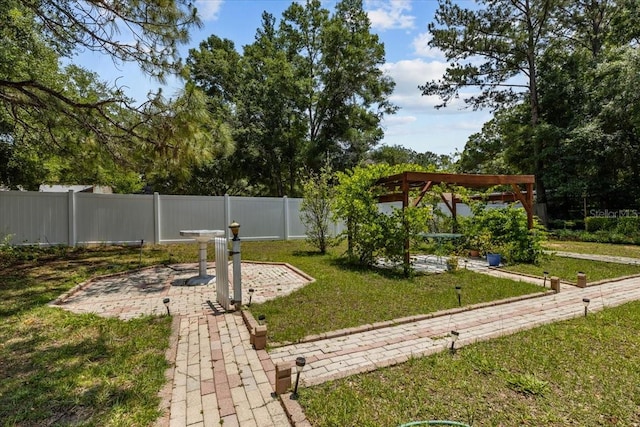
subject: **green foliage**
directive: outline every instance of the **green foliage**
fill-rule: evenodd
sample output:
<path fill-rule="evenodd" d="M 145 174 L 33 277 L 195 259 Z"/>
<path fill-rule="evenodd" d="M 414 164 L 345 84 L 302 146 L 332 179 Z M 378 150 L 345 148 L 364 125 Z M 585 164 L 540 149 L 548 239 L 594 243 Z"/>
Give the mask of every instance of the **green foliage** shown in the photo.
<path fill-rule="evenodd" d="M 586 231 L 590 232 L 594 232 L 602 230 L 609 231 L 615 228 L 617 222 L 617 218 L 607 217 L 586 217 L 585 220 Z"/>
<path fill-rule="evenodd" d="M 625 243 L 640 244 L 640 217 L 630 215 L 617 217 L 599 216 L 585 218 L 586 231 L 557 230 L 553 231 L 555 236 L 560 236 L 569 240 L 576 240 L 592 242 L 611 243 Z"/>
<path fill-rule="evenodd" d="M 334 246 L 339 243 L 339 239 L 331 235 L 329 230 L 331 215 L 331 205 L 335 191 L 332 184 L 333 175 L 329 166 L 321 170 L 319 175 L 312 173 L 303 185 L 303 200 L 300 207 L 300 218 L 306 229 L 307 241 L 319 250 L 321 254 L 325 254 L 328 247 Z"/>
<path fill-rule="evenodd" d="M 548 391 L 549 387 L 548 382 L 541 379 L 532 374 L 512 374 L 507 379 L 508 386 L 520 393 L 527 395 L 538 396 L 544 395 Z"/>
<path fill-rule="evenodd" d="M 542 244 L 546 238 L 545 230 L 535 221 L 533 230 L 528 229 L 526 212 L 521 208 L 510 205 L 504 208 L 492 208 L 483 203 L 479 203 L 472 206 L 474 215 L 463 219 L 463 232 L 470 245 L 486 253 L 500 253 L 509 262 L 516 262 L 537 263 L 544 254 Z"/>
<path fill-rule="evenodd" d="M 422 153 L 418 153 L 414 150 L 398 145 L 389 146 L 385 145 L 368 152 L 367 158 L 377 163 L 385 163 L 389 165 L 406 164 L 414 164 L 419 165 L 426 169 L 431 169 L 441 171 L 453 171 L 454 156 L 444 155 L 439 155 L 429 151 Z"/>
<path fill-rule="evenodd" d="M 253 43 L 243 47 L 242 53 L 237 53 L 232 42 L 212 35 L 196 49 L 191 50 L 187 61 L 190 79 L 208 94 L 212 115 L 228 118 L 237 150 L 235 155 L 221 162 L 229 174 L 219 175 L 224 181 L 222 187 L 233 188 L 233 182 L 240 181 L 248 183 L 247 191 L 276 196 L 295 196 L 301 194 L 303 175 L 300 170 L 310 170 L 317 173 L 328 161 L 333 170 L 345 170 L 360 163 L 368 151 L 378 143 L 383 135 L 381 121 L 384 115 L 395 111 L 389 100 L 394 84 L 381 70 L 385 54 L 383 45 L 371 30 L 370 22 L 360 0 L 338 1 L 332 14 L 319 0 L 305 2 L 294 2 L 285 10 L 279 23 L 273 15 L 265 12 Z M 220 186 L 210 185 L 211 191 L 219 191 Z M 205 174 L 198 174 L 201 182 L 207 179 Z"/>
<path fill-rule="evenodd" d="M 637 208 L 640 201 L 640 178 L 635 160 L 640 154 L 638 95 L 633 89 L 640 83 L 637 71 L 640 61 L 638 46 L 638 26 L 634 20 L 638 15 L 638 2 L 630 0 L 592 1 L 579 0 L 571 2 L 551 1 L 530 1 L 532 12 L 548 6 L 548 18 L 555 28 L 540 26 L 537 50 L 525 54 L 526 43 L 521 43 L 522 54 L 516 61 L 528 61 L 536 67 L 536 73 L 529 72 L 529 86 L 515 105 L 499 97 L 510 87 L 498 90 L 488 85 L 484 87 L 498 98 L 495 117 L 483 127 L 482 132 L 471 137 L 461 156 L 460 168 L 465 171 L 504 173 L 532 173 L 536 174 L 538 203 L 547 201 L 549 218 L 579 219 L 584 216 L 584 207 L 603 209 L 622 209 Z M 511 46 L 511 37 L 528 28 L 525 24 L 510 33 L 501 32 L 504 27 L 498 23 L 504 16 L 529 10 L 504 1 L 480 2 L 486 10 L 454 13 L 461 10 L 445 1 L 441 9 L 451 13 L 437 16 L 438 24 L 432 45 L 446 45 L 455 64 L 469 60 L 463 48 L 484 43 L 480 50 Z M 493 66 L 460 68 L 452 66 L 441 82 L 442 86 L 466 83 L 477 84 L 484 82 L 486 72 L 499 78 L 506 75 L 495 71 L 515 65 L 514 61 L 504 61 Z M 495 24 L 494 30 L 478 35 L 478 31 L 491 23 Z M 488 43 L 495 37 L 505 37 L 505 44 Z M 482 14 L 496 8 L 504 8 L 503 12 Z M 537 102 L 538 116 L 531 116 Z M 474 79 L 475 71 L 480 71 L 480 78 Z M 544 20 L 533 20 L 534 25 Z"/>
<path fill-rule="evenodd" d="M 205 131 L 207 144 L 217 146 L 218 138 L 211 144 L 215 129 L 192 102 L 194 91 L 176 100 L 167 101 L 158 93 L 139 106 L 125 95 L 122 88 L 101 83 L 97 75 L 74 65 L 60 66 L 63 58 L 71 58 L 79 49 L 105 53 L 115 61 L 134 61 L 146 72 L 161 79 L 166 73 L 177 72 L 182 66 L 178 58 L 178 45 L 187 41 L 189 28 L 199 23 L 194 6 L 181 0 L 164 4 L 149 2 L 91 2 L 90 11 L 77 2 L 61 1 L 8 0 L 0 4 L 0 40 L 0 157 L 7 162 L 0 162 L 0 182 L 12 188 L 23 187 L 35 190 L 40 183 L 73 183 L 110 185 L 117 191 L 130 192 L 139 191 L 143 184 L 140 177 L 149 177 L 160 170 L 166 175 L 168 162 L 175 174 L 181 169 L 175 163 L 190 165 L 208 157 L 208 150 L 202 147 Z M 134 40 L 121 41 L 117 36 L 124 26 Z"/>
<path fill-rule="evenodd" d="M 358 167 L 344 173 L 337 173 L 338 183 L 334 206 L 335 218 L 344 221 L 347 227 L 348 253 L 349 257 L 364 265 L 373 265 L 377 257 L 382 256 L 394 262 L 402 262 L 405 251 L 404 244 L 405 238 L 415 239 L 420 232 L 426 231 L 429 221 L 433 214 L 431 207 L 407 207 L 404 211 L 400 208 L 393 206 L 390 211 L 385 213 L 379 209 L 377 198 L 386 190 L 374 185 L 379 178 L 407 171 L 418 171 L 423 169 L 416 165 L 401 165 L 391 166 L 384 164 L 376 164 L 363 167 Z"/>

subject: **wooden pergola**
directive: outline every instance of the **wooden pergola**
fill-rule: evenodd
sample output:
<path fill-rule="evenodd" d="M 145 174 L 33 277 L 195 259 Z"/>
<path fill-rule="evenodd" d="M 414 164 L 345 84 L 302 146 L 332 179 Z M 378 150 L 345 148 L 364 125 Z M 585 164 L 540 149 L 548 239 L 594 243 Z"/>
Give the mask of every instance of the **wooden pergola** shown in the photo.
<path fill-rule="evenodd" d="M 403 209 L 409 206 L 418 206 L 429 190 L 435 185 L 443 184 L 449 186 L 459 186 L 467 188 L 486 188 L 498 185 L 510 185 L 513 191 L 492 194 L 483 199 L 490 201 L 519 201 L 527 213 L 528 229 L 533 228 L 533 199 L 535 179 L 535 175 L 500 175 L 433 173 L 423 172 L 403 172 L 403 173 L 385 177 L 376 181 L 375 185 L 383 186 L 387 189 L 387 193 L 380 196 L 378 200 L 380 203 L 401 201 Z M 440 194 L 442 199 L 455 221 L 456 215 L 456 204 L 461 201 L 454 192 Z M 405 266 L 409 266 L 409 242 L 408 237 L 405 241 Z M 413 200 L 409 198 L 411 190 L 419 190 L 418 196 Z M 520 187 L 524 184 L 524 189 Z"/>

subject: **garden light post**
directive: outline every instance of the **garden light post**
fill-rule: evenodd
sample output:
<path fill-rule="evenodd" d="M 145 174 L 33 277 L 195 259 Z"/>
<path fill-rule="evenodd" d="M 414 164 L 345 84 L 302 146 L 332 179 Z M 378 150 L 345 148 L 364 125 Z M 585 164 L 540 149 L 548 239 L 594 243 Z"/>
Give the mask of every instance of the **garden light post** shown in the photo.
<path fill-rule="evenodd" d="M 229 226 L 233 236 L 232 243 L 232 249 L 229 254 L 232 255 L 233 271 L 233 283 L 235 307 L 237 311 L 241 308 L 242 302 L 241 277 L 241 261 L 240 240 L 238 236 L 240 224 L 235 221 L 233 221 Z"/>
<path fill-rule="evenodd" d="M 460 307 L 461 305 L 461 286 L 457 285 L 459 286 L 455 286 L 455 290 L 456 292 L 459 305 Z"/>
<path fill-rule="evenodd" d="M 455 344 L 459 337 L 459 332 L 453 330 L 450 332 L 451 338 L 451 343 L 450 352 L 451 354 L 455 354 L 456 353 Z"/>
<path fill-rule="evenodd" d="M 590 301 L 590 299 L 588 298 L 583 298 L 584 311 L 584 315 L 585 317 L 587 316 L 588 308 Z"/>
<path fill-rule="evenodd" d="M 549 272 L 548 271 L 544 271 L 543 274 L 544 275 L 543 288 L 546 288 L 546 281 L 549 274 Z"/>
<path fill-rule="evenodd" d="M 249 301 L 248 306 L 251 306 L 252 298 L 254 291 L 255 291 L 254 288 L 249 288 L 248 293 L 249 291 Z"/>
<path fill-rule="evenodd" d="M 297 357 L 295 362 L 296 364 L 296 380 L 294 390 L 292 396 L 293 400 L 298 398 L 298 388 L 300 375 L 306 363 L 306 359 L 304 357 L 300 356 L 301 357 Z"/>
<path fill-rule="evenodd" d="M 163 303 L 165 306 L 167 311 L 167 315 L 170 315 L 170 311 L 169 306 L 170 299 L 169 298 L 165 298 L 163 299 Z"/>
<path fill-rule="evenodd" d="M 263 314 L 262 314 L 258 316 L 258 322 L 261 326 L 263 324 L 265 319 L 266 319 L 266 316 Z"/>

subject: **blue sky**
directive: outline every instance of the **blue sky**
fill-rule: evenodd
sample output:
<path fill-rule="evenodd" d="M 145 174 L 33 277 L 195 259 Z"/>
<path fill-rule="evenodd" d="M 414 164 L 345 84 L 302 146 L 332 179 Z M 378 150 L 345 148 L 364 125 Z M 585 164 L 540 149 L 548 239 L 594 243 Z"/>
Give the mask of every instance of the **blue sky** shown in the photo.
<path fill-rule="evenodd" d="M 403 146 L 419 152 L 431 151 L 440 154 L 450 154 L 463 149 L 469 135 L 479 131 L 483 124 L 492 117 L 488 111 L 474 112 L 463 108 L 462 102 L 437 111 L 433 106 L 438 103 L 437 99 L 422 96 L 417 86 L 442 75 L 447 66 L 442 53 L 428 48 L 428 23 L 432 21 L 437 4 L 437 0 L 363 0 L 372 25 L 372 32 L 376 33 L 385 45 L 386 61 L 382 69 L 396 81 L 396 87 L 391 99 L 401 110 L 384 120 L 385 137 L 381 144 Z M 197 0 L 196 4 L 203 22 L 203 28 L 192 30 L 190 43 L 182 48 L 183 57 L 187 56 L 189 48 L 196 47 L 211 34 L 234 41 L 239 52 L 244 45 L 252 43 L 256 30 L 261 25 L 261 13 L 266 10 L 279 20 L 284 10 L 291 4 L 291 0 Z M 87 53 L 78 56 L 73 61 L 99 74 L 102 80 L 125 87 L 128 95 L 140 101 L 145 99 L 147 92 L 159 88 L 159 83 L 144 76 L 135 64 L 114 64 L 110 58 Z M 172 96 L 183 84 L 172 78 L 163 89 L 166 96 Z M 473 7 L 474 0 L 453 0 L 463 6 Z M 336 1 L 323 1 L 323 6 L 333 11 Z"/>

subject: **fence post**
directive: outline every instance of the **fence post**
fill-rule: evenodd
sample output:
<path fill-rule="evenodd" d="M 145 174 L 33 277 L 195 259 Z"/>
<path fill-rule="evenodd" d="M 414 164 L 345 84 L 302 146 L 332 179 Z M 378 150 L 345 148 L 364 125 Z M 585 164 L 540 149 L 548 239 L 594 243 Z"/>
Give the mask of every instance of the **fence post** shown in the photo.
<path fill-rule="evenodd" d="M 224 196 L 224 224 L 223 228 L 225 231 L 225 237 L 228 241 L 230 238 L 230 231 L 228 227 L 227 227 L 231 222 L 231 204 L 230 197 L 227 193 Z"/>
<path fill-rule="evenodd" d="M 161 241 L 161 226 L 160 203 L 160 196 L 158 192 L 154 192 L 153 197 L 153 207 L 154 229 L 154 244 L 159 244 Z"/>
<path fill-rule="evenodd" d="M 68 193 L 68 246 L 75 247 L 77 242 L 76 229 L 76 224 L 75 194 L 73 190 L 69 190 Z"/>
<path fill-rule="evenodd" d="M 285 241 L 289 240 L 289 230 L 290 222 L 288 204 L 288 197 L 283 195 L 284 222 L 284 231 L 283 236 Z"/>

